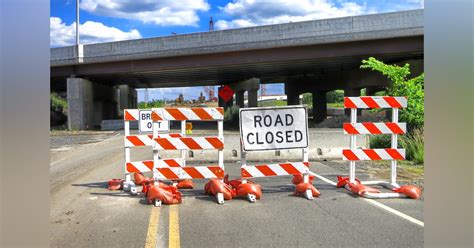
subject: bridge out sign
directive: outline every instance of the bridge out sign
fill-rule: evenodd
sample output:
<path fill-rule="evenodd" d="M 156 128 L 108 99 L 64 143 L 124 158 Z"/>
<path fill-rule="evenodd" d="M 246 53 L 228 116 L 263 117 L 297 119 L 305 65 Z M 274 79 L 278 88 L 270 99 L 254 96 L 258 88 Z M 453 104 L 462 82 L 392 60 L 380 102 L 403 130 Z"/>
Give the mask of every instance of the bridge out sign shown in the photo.
<path fill-rule="evenodd" d="M 244 151 L 257 151 L 283 149 L 306 148 L 308 144 L 307 109 L 302 106 L 291 106 L 287 107 L 250 108 L 240 109 L 240 131 L 243 148 Z"/>
<path fill-rule="evenodd" d="M 153 124 L 151 116 L 152 111 L 150 110 L 140 110 L 139 113 L 139 131 L 142 132 L 152 132 L 153 130 Z M 157 125 L 158 125 L 158 132 L 169 132 L 170 127 L 169 126 L 169 122 L 167 121 L 159 121 Z"/>

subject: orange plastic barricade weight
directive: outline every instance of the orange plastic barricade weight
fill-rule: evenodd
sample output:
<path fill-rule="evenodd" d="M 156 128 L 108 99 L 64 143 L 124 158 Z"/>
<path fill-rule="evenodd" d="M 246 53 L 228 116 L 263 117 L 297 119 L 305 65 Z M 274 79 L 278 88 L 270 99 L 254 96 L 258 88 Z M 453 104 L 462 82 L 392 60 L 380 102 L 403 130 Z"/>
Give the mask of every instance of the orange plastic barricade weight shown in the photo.
<path fill-rule="evenodd" d="M 410 198 L 415 199 L 419 199 L 421 195 L 421 191 L 418 187 L 411 185 L 405 185 L 398 188 L 393 189 L 393 192 L 398 193 L 404 194 Z"/>
<path fill-rule="evenodd" d="M 185 179 L 183 180 L 179 180 L 177 184 L 177 188 L 180 189 L 193 189 L 194 187 L 193 182 L 189 179 Z"/>
<path fill-rule="evenodd" d="M 147 191 L 147 199 L 149 203 L 157 202 L 157 201 L 161 202 L 165 204 L 177 204 L 181 203 L 182 199 L 182 195 L 181 194 L 177 189 L 177 188 L 173 186 L 150 185 Z"/>
<path fill-rule="evenodd" d="M 108 182 L 108 189 L 111 190 L 118 190 L 122 188 L 123 180 L 121 179 L 113 179 L 109 181 Z"/>
<path fill-rule="evenodd" d="M 295 190 L 295 195 L 301 195 L 305 194 L 308 190 L 310 190 L 313 197 L 319 197 L 321 193 L 310 183 L 306 183 L 302 182 L 298 184 L 297 183 Z"/>
<path fill-rule="evenodd" d="M 350 123 L 344 123 L 343 126 L 344 133 L 350 135 L 350 149 L 344 149 L 342 153 L 343 159 L 349 161 L 349 177 L 338 177 L 338 182 L 336 187 L 340 188 L 343 187 L 363 197 L 372 198 L 393 198 L 410 197 L 415 199 L 419 198 L 421 191 L 414 186 L 406 187 L 400 187 L 397 183 L 397 160 L 401 160 L 405 159 L 405 149 L 398 149 L 398 135 L 402 135 L 407 132 L 406 123 L 398 123 L 398 117 L 399 109 L 407 107 L 407 97 L 379 96 L 364 96 L 362 97 L 344 97 L 344 107 L 350 109 L 351 112 Z M 367 181 L 362 183 L 355 178 L 355 162 L 362 160 L 391 160 L 391 169 L 390 182 L 380 181 Z M 370 108 L 392 108 L 392 121 L 383 123 L 370 123 L 372 122 L 357 123 L 357 109 L 361 108 L 365 109 Z M 356 135 L 360 134 L 369 134 L 373 135 L 386 134 L 391 134 L 391 147 L 382 149 L 364 149 L 356 148 Z M 377 189 L 372 188 L 362 184 L 371 185 L 381 185 L 394 191 L 389 193 L 381 192 Z"/>

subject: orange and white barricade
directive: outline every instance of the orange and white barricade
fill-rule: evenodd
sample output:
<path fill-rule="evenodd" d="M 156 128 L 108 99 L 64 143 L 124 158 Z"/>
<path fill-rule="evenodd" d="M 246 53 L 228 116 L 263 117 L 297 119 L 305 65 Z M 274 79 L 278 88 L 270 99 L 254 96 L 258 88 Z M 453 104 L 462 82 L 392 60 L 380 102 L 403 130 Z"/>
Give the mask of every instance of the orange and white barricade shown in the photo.
<path fill-rule="evenodd" d="M 184 163 L 184 158 L 167 159 L 154 161 L 154 159 L 137 161 L 131 161 L 131 148 L 136 147 L 153 147 L 154 143 L 154 138 L 163 137 L 181 137 L 183 134 L 176 133 L 174 134 L 160 133 L 155 129 L 154 134 L 143 134 L 142 132 L 139 134 L 131 134 L 130 129 L 130 122 L 134 121 L 138 122 L 139 120 L 140 111 L 150 111 L 152 110 L 128 109 L 124 109 L 124 138 L 125 160 L 124 170 L 125 176 L 125 180 L 123 184 L 123 188 L 125 191 L 129 191 L 133 194 L 137 193 L 136 185 L 134 183 L 131 179 L 131 173 L 135 173 L 152 172 L 156 162 L 163 166 L 182 166 Z"/>
<path fill-rule="evenodd" d="M 343 126 L 344 133 L 350 135 L 350 149 L 343 149 L 343 160 L 349 161 L 350 169 L 348 182 L 343 184 L 346 189 L 351 190 L 352 185 L 361 184 L 361 191 L 358 195 L 368 198 L 391 198 L 406 197 L 406 195 L 394 192 L 386 193 L 382 193 L 375 189 L 366 190 L 365 185 L 380 185 L 393 190 L 401 187 L 397 183 L 397 160 L 405 160 L 405 149 L 398 148 L 397 140 L 397 136 L 405 134 L 407 130 L 406 123 L 398 123 L 398 117 L 399 109 L 407 107 L 407 97 L 378 96 L 363 96 L 359 97 L 344 97 L 344 107 L 351 109 L 350 123 L 344 123 Z M 390 182 L 382 181 L 357 181 L 355 174 L 355 162 L 362 160 L 391 160 L 391 173 Z M 391 134 L 391 148 L 379 149 L 364 149 L 356 148 L 356 135 L 360 134 L 369 134 L 373 135 L 386 134 Z M 357 123 L 357 109 L 377 109 L 380 108 L 392 108 L 392 122 L 376 123 L 369 122 L 361 123 Z M 358 188 L 351 191 L 356 192 Z"/>
<path fill-rule="evenodd" d="M 247 179 L 254 178 L 284 176 L 292 175 L 295 176 L 303 176 L 303 183 L 309 183 L 309 174 L 310 174 L 308 158 L 308 140 L 307 111 L 305 106 L 288 106 L 286 107 L 264 107 L 239 109 L 241 144 L 241 178 L 243 184 L 247 183 Z M 280 149 L 300 149 L 302 153 L 301 161 L 280 163 L 275 163 L 252 165 L 247 164 L 247 152 L 270 151 L 282 150 Z M 308 199 L 313 199 L 313 195 L 311 189 L 306 189 L 303 194 Z M 247 198 L 250 202 L 255 202 L 257 198 L 253 195 L 248 193 Z"/>
<path fill-rule="evenodd" d="M 155 181 L 162 180 L 203 179 L 211 179 L 213 178 L 224 179 L 224 141 L 223 128 L 224 112 L 222 107 L 215 107 L 175 108 L 166 108 L 152 109 L 153 128 L 155 131 L 155 123 L 159 121 L 180 121 L 183 136 L 177 137 L 170 136 L 164 137 L 156 135 L 154 139 L 153 149 L 158 153 L 159 151 L 180 150 L 183 156 L 190 150 L 218 150 L 218 166 L 197 166 L 187 167 L 184 161 L 180 166 L 168 166 L 160 159 L 158 155 L 154 155 L 153 176 Z M 186 137 L 186 121 L 218 121 L 218 136 L 194 137 Z M 219 204 L 223 203 L 224 199 L 222 194 L 217 194 L 217 200 Z"/>

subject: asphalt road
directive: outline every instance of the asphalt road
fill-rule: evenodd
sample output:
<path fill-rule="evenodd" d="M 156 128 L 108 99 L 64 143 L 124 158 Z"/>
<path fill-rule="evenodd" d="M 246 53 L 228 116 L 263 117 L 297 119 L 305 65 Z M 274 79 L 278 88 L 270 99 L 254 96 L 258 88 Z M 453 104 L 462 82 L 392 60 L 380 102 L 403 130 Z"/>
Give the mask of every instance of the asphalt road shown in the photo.
<path fill-rule="evenodd" d="M 149 205 L 142 196 L 131 196 L 120 191 L 108 191 L 105 184 L 110 178 L 123 178 L 123 140 L 121 135 L 117 134 L 101 142 L 75 146 L 62 149 L 57 147 L 51 151 L 51 238 L 51 247 L 235 247 L 423 247 L 423 202 L 409 199 L 366 200 L 355 196 L 343 189 L 337 189 L 328 181 L 316 179 L 314 184 L 323 195 L 311 201 L 292 195 L 293 187 L 290 177 L 277 177 L 253 180 L 263 186 L 263 199 L 251 204 L 245 199 L 234 199 L 219 206 L 213 197 L 202 194 L 204 181 L 195 181 L 195 190 L 182 190 L 185 196 L 182 204 L 157 208 Z M 312 162 L 310 167 L 312 171 L 331 181 L 336 181 L 336 176 L 347 174 L 347 171 L 340 171 L 321 162 Z M 226 163 L 226 171 L 233 179 L 239 175 L 239 163 Z M 131 159 L 151 158 L 151 148 L 134 151 Z"/>

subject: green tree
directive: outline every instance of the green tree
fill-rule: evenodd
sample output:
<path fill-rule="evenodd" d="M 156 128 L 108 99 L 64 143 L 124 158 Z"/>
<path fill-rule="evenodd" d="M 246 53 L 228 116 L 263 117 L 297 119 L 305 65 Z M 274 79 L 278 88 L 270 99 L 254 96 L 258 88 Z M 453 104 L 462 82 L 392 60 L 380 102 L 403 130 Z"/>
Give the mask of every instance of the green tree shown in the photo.
<path fill-rule="evenodd" d="M 162 100 L 152 100 L 152 101 L 147 103 L 143 102 L 139 102 L 138 104 L 138 108 L 141 109 L 159 108 L 165 106 L 165 102 Z"/>
<path fill-rule="evenodd" d="M 409 77 L 411 73 L 408 63 L 403 66 L 393 65 L 388 65 L 372 57 L 367 60 L 362 60 L 361 68 L 365 68 L 380 72 L 388 78 L 392 83 L 385 93 L 391 96 L 406 96 L 408 99 L 408 105 L 406 109 L 400 109 L 400 121 L 408 122 L 406 123 L 413 128 L 422 128 L 424 124 L 424 73 L 415 77 Z"/>

